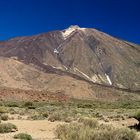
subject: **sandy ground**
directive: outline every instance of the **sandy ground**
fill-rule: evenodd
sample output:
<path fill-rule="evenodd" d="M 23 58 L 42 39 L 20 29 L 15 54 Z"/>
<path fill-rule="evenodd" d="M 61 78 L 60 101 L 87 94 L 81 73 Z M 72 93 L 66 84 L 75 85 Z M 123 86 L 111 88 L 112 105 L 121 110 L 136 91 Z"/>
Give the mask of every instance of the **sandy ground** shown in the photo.
<path fill-rule="evenodd" d="M 40 120 L 42 121 L 38 120 L 36 121 L 26 120 L 8 120 L 10 121 L 6 121 L 14 124 L 18 127 L 18 131 L 13 133 L 1 134 L 0 135 L 0 140 L 15 140 L 12 137 L 16 134 L 21 132 L 30 134 L 33 138 L 35 140 L 57 140 L 55 136 L 54 132 L 57 126 L 57 125 L 62 124 L 64 123 L 62 122 L 50 122 L 46 120 Z"/>

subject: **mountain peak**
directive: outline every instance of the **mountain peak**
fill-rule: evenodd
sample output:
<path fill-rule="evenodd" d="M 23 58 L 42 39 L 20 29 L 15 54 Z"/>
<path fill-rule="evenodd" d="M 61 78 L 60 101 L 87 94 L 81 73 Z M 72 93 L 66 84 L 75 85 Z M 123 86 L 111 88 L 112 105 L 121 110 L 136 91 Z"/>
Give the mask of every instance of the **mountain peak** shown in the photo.
<path fill-rule="evenodd" d="M 84 31 L 85 31 L 85 28 L 81 28 L 77 25 L 72 25 L 70 26 L 66 29 L 62 31 L 62 35 L 64 38 L 65 39 L 75 31 L 79 30 Z"/>
<path fill-rule="evenodd" d="M 77 25 L 72 25 L 67 28 L 79 29 L 80 27 Z"/>

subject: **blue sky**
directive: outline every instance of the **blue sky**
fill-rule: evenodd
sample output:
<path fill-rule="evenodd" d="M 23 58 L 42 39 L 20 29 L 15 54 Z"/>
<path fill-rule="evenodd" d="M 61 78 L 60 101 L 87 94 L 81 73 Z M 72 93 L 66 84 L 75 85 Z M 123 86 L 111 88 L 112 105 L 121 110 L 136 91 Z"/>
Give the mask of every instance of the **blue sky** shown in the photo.
<path fill-rule="evenodd" d="M 81 27 L 95 28 L 114 36 L 119 38 L 140 44 L 140 0 L 0 0 L 0 40 L 4 40 L 12 37 L 19 36 L 31 35 L 52 30 L 57 30 L 66 28 L 71 25 L 78 25 Z"/>

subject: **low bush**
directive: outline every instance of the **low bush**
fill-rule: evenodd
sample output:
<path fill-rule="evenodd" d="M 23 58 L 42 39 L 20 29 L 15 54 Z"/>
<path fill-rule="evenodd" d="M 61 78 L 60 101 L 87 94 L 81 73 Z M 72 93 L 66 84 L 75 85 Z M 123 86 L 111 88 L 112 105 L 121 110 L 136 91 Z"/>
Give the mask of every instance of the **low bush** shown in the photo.
<path fill-rule="evenodd" d="M 93 105 L 89 103 L 80 103 L 82 104 L 77 104 L 77 107 L 80 108 L 93 108 Z"/>
<path fill-rule="evenodd" d="M 33 115 L 29 117 L 29 119 L 36 120 L 41 120 L 45 119 L 41 116 L 43 115 L 37 114 L 35 115 Z"/>
<path fill-rule="evenodd" d="M 10 112 L 8 113 L 13 114 L 17 114 L 17 113 L 14 109 L 10 109 Z"/>
<path fill-rule="evenodd" d="M 6 105 L 4 106 L 13 107 L 20 107 L 20 103 L 18 102 L 8 102 L 4 104 Z"/>
<path fill-rule="evenodd" d="M 57 137 L 62 140 L 138 140 L 137 136 L 135 131 L 129 129 L 123 128 L 118 129 L 113 127 L 109 125 L 98 124 L 98 122 L 88 119 L 90 120 L 86 119 L 85 120 L 81 120 L 80 123 L 72 123 L 58 126 L 58 128 L 56 130 Z"/>
<path fill-rule="evenodd" d="M 1 106 L 0 109 L 0 113 L 2 114 L 3 113 L 7 113 L 8 111 L 6 107 Z"/>
<path fill-rule="evenodd" d="M 21 106 L 29 109 L 36 109 L 36 106 L 34 106 L 34 103 L 29 101 L 27 102 L 26 102 Z"/>
<path fill-rule="evenodd" d="M 36 109 L 36 107 L 34 106 L 29 106 L 26 108 L 31 109 Z"/>
<path fill-rule="evenodd" d="M 55 113 L 51 114 L 48 118 L 48 120 L 52 122 L 57 121 L 61 121 L 62 120 L 61 115 L 60 113 Z"/>
<path fill-rule="evenodd" d="M 46 112 L 44 113 L 42 113 L 42 115 L 44 118 L 48 118 L 48 113 Z"/>
<path fill-rule="evenodd" d="M 23 106 L 26 107 L 28 107 L 33 106 L 33 102 L 28 102 L 30 101 L 26 102 L 25 102 Z"/>
<path fill-rule="evenodd" d="M 140 112 L 136 113 L 133 117 L 139 121 L 140 123 Z"/>
<path fill-rule="evenodd" d="M 2 116 L 1 114 L 1 120 L 6 121 L 8 120 L 8 115 L 3 114 Z"/>
<path fill-rule="evenodd" d="M 13 132 L 17 131 L 17 127 L 13 124 L 9 123 L 2 123 L 4 124 L 0 124 L 0 133 L 6 133 Z"/>
<path fill-rule="evenodd" d="M 20 133 L 15 135 L 14 134 L 14 139 L 18 139 L 27 140 L 32 140 L 32 139 L 31 135 L 24 133 Z"/>
<path fill-rule="evenodd" d="M 38 114 L 35 114 L 30 116 L 29 119 L 36 120 L 43 120 L 48 118 L 48 113 L 42 113 Z"/>
<path fill-rule="evenodd" d="M 139 121 L 139 122 L 136 126 L 135 125 L 136 129 L 140 130 L 140 112 L 136 113 L 133 117 Z"/>
<path fill-rule="evenodd" d="M 97 120 L 92 118 L 81 118 L 77 121 L 81 123 L 82 123 L 87 126 L 95 128 L 96 126 L 97 128 L 99 124 Z"/>
<path fill-rule="evenodd" d="M 74 119 L 71 117 L 67 117 L 63 120 L 68 123 L 69 123 L 73 121 Z"/>

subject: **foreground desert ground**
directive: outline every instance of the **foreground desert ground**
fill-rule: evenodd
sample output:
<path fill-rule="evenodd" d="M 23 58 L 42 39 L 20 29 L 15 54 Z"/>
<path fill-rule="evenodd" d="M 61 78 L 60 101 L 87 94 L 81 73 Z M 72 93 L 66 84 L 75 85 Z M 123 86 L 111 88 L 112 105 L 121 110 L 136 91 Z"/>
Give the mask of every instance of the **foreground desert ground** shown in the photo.
<path fill-rule="evenodd" d="M 9 120 L 11 121 L 7 121 L 14 124 L 18 127 L 18 131 L 13 133 L 3 134 L 0 135 L 0 140 L 14 140 L 13 136 L 18 133 L 29 133 L 34 139 L 35 140 L 57 140 L 56 136 L 55 136 L 54 132 L 57 126 L 57 125 L 62 124 L 64 123 L 62 122 L 50 122 L 46 120 L 31 121 L 29 120 Z"/>
<path fill-rule="evenodd" d="M 119 132 L 122 129 L 126 129 L 130 130 L 127 132 L 130 137 L 130 138 L 128 136 L 127 140 L 138 140 L 140 139 L 140 132 L 138 129 L 133 131 L 137 135 L 137 139 L 130 139 L 131 137 L 131 132 L 129 133 L 131 130 L 130 127 L 134 129 L 134 126 L 138 124 L 138 120 L 133 117 L 136 113 L 140 111 L 140 102 L 138 101 L 123 101 L 119 102 L 119 101 L 114 102 L 86 101 L 72 101 L 68 103 L 58 102 L 53 102 L 55 101 L 51 102 L 1 102 L 0 110 L 1 122 L 0 124 L 8 124 L 6 123 L 14 124 L 17 128 L 18 129 L 8 133 L 2 132 L 0 134 L 0 140 L 14 140 L 14 137 L 16 134 L 23 133 L 31 135 L 32 139 L 35 140 L 58 140 L 62 138 L 58 138 L 57 130 L 60 125 L 70 125 L 75 123 L 75 124 L 79 125 L 80 123 L 85 121 L 87 119 L 89 124 L 90 126 L 90 123 L 95 125 L 97 121 L 102 127 L 102 124 L 109 126 L 110 126 L 114 129 L 120 129 Z M 86 119 L 81 121 L 78 121 L 82 118 L 86 118 Z M 0 126 L 0 131 L 2 131 L 2 129 Z M 91 120 L 93 119 L 96 120 L 96 121 Z M 24 139 L 27 140 L 31 140 L 29 139 Z M 104 140 L 108 140 L 107 138 Z"/>
<path fill-rule="evenodd" d="M 62 124 L 66 124 L 63 122 L 51 122 L 47 120 L 39 120 L 35 121 L 34 119 L 34 121 L 26 120 L 9 120 L 11 121 L 6 121 L 14 124 L 18 127 L 18 131 L 13 133 L 4 134 L 0 134 L 0 140 L 14 140 L 13 136 L 16 134 L 21 133 L 26 133 L 30 134 L 33 138 L 35 140 L 60 140 L 58 139 L 57 139 L 55 133 L 55 129 L 56 129 L 58 125 Z M 132 125 L 133 125 L 138 122 L 134 119 L 128 119 L 123 121 L 122 121 L 118 123 L 118 121 L 115 121 L 107 123 L 103 121 L 100 121 L 100 123 L 112 124 L 113 126 L 118 127 L 126 127 Z M 140 137 L 140 131 L 139 133 L 139 139 Z"/>

